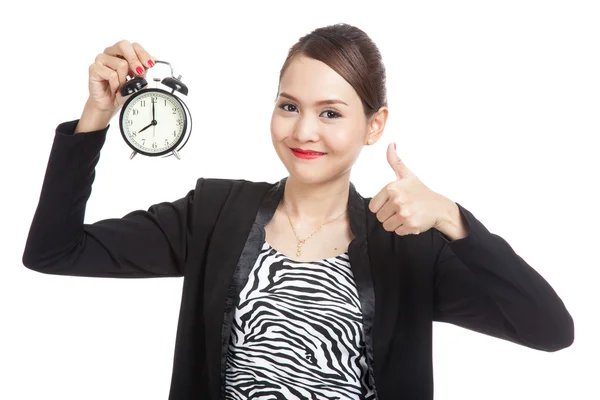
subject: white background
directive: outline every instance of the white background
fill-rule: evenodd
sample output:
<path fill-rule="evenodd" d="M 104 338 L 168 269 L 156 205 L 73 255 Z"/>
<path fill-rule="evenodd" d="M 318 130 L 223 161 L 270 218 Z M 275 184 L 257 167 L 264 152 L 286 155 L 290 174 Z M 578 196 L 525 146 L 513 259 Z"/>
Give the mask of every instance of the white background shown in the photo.
<path fill-rule="evenodd" d="M 191 90 L 186 100 L 194 118 L 194 129 L 180 159 L 129 158 L 130 151 L 119 135 L 117 116 L 113 119 L 97 169 L 93 191 L 87 207 L 86 223 L 122 216 L 131 211 L 185 196 L 200 176 L 275 182 L 288 174 L 271 145 L 269 125 L 281 66 L 290 47 L 303 35 L 324 25 L 345 21 L 364 30 L 380 48 L 387 70 L 390 114 L 383 139 L 363 151 L 350 178 L 364 197 L 371 197 L 395 177 L 384 156 L 387 144 L 396 140 L 399 155 L 427 186 L 468 208 L 490 231 L 501 236 L 554 287 L 575 320 L 576 337 L 573 346 L 555 353 L 542 352 L 446 324 L 434 323 L 434 374 L 436 399 L 600 399 L 597 387 L 600 325 L 598 321 L 599 238 L 598 179 L 600 10 L 596 1 L 443 1 L 365 2 L 331 1 L 215 2 L 192 6 L 192 2 L 55 1 L 13 2 L 3 7 L 0 24 L 2 47 L 0 65 L 4 91 L 1 100 L 3 156 L 0 160 L 2 214 L 0 288 L 0 398 L 9 400 L 69 399 L 167 399 L 183 279 L 97 279 L 45 275 L 27 269 L 20 263 L 25 240 L 37 204 L 56 125 L 79 117 L 87 96 L 87 72 L 96 55 L 122 38 L 139 42 L 158 58 L 169 61 Z M 169 71 L 163 64 L 154 72 L 163 77 Z"/>

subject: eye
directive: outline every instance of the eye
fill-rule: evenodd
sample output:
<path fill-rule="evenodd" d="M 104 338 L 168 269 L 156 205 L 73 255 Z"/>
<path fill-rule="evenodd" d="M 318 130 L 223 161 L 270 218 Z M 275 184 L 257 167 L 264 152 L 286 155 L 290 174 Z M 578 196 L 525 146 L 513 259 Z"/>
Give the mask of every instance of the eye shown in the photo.
<path fill-rule="evenodd" d="M 286 111 L 289 111 L 291 110 L 286 110 L 285 107 L 286 106 L 290 106 L 294 108 L 295 108 L 295 105 L 287 103 L 283 104 L 280 104 L 279 107 L 280 108 Z M 292 110 L 291 112 L 293 112 Z"/>
<path fill-rule="evenodd" d="M 291 112 L 295 112 L 296 108 L 297 107 L 293 104 L 289 103 L 283 103 L 285 104 L 280 104 L 278 107 L 286 111 Z M 326 113 L 328 113 L 329 118 L 326 119 L 333 119 L 340 118 L 341 114 L 333 110 L 326 110 L 321 114 Z M 284 107 L 289 106 L 293 108 L 292 110 L 287 109 Z"/>
<path fill-rule="evenodd" d="M 340 114 L 332 110 L 325 110 L 324 113 L 331 113 L 327 115 L 332 115 L 334 116 L 328 119 L 331 119 L 340 118 L 341 116 Z"/>

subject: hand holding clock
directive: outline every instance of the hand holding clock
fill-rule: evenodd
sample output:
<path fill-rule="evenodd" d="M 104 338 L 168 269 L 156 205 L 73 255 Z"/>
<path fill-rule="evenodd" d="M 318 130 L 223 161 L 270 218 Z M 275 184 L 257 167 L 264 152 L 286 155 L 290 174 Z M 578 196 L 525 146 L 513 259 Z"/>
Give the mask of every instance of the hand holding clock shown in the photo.
<path fill-rule="evenodd" d="M 136 75 L 145 76 L 147 69 L 153 67 L 155 58 L 151 55 L 138 43 L 131 43 L 126 40 L 122 40 L 104 49 L 103 53 L 97 55 L 93 64 L 89 65 L 89 76 L 88 83 L 89 95 L 75 133 L 100 129 L 104 128 L 129 96 L 125 98 L 118 93 L 119 89 L 127 80 L 127 76 L 132 77 Z"/>
<path fill-rule="evenodd" d="M 161 80 L 154 78 L 170 91 L 160 88 L 147 88 L 146 71 L 157 63 L 171 64 L 163 60 L 156 60 L 139 44 L 121 40 L 97 56 L 95 61 L 89 68 L 89 96 L 74 133 L 88 132 L 105 129 L 120 107 L 119 126 L 123 139 L 133 151 L 129 159 L 138 154 L 153 156 L 173 155 L 179 159 L 178 151 L 182 148 L 191 132 L 191 116 L 184 102 L 175 94 L 188 95 L 188 87 L 181 82 L 181 75 L 175 77 L 171 66 L 171 75 Z M 153 120 L 147 125 L 148 109 L 151 102 Z M 142 133 L 152 127 L 153 136 L 149 137 Z M 161 113 L 161 124 L 157 125 L 156 113 Z M 162 112 L 156 109 L 162 107 Z"/>

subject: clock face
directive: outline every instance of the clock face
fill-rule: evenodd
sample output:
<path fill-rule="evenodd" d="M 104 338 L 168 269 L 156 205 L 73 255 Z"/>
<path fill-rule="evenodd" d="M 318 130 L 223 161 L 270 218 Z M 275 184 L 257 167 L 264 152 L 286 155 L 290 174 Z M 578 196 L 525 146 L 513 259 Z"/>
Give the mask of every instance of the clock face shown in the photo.
<path fill-rule="evenodd" d="M 170 152 L 177 146 L 183 137 L 186 127 L 186 115 L 182 105 L 178 99 L 170 93 L 160 89 L 146 89 L 131 97 L 126 103 L 122 112 L 120 121 L 122 134 L 131 147 L 142 154 L 153 155 L 158 155 Z"/>

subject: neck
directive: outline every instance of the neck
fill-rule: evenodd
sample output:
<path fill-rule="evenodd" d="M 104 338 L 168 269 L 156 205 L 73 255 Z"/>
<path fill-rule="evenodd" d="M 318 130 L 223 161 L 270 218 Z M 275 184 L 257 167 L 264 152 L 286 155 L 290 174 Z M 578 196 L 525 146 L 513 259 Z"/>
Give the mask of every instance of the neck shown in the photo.
<path fill-rule="evenodd" d="M 349 172 L 330 181 L 315 183 L 308 183 L 300 182 L 290 175 L 286 181 L 283 197 L 289 214 L 292 219 L 300 219 L 306 223 L 319 224 L 329 221 L 337 217 L 347 209 L 349 192 L 350 176 Z M 339 219 L 343 220 L 346 216 L 342 215 Z"/>

